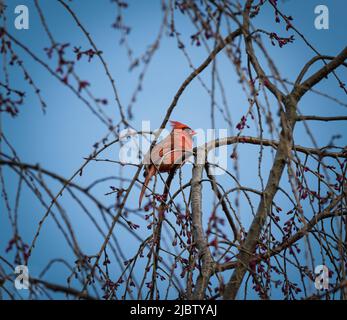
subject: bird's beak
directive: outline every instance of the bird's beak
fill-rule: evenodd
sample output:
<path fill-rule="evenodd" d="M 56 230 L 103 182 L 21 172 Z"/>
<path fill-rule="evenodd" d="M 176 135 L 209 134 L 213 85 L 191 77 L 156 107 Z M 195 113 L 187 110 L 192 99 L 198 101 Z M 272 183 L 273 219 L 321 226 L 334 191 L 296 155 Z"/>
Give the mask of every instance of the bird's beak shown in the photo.
<path fill-rule="evenodd" d="M 192 129 L 191 135 L 193 136 L 197 134 L 197 132 L 196 132 L 193 130 Z"/>

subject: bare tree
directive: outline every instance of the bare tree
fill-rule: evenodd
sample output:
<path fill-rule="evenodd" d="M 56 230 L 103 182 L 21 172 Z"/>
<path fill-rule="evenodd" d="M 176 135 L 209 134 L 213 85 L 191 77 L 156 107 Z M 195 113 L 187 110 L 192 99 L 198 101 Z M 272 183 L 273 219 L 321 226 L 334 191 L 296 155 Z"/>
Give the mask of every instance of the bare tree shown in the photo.
<path fill-rule="evenodd" d="M 14 68 L 23 74 L 23 80 L 37 97 L 43 112 L 49 111 L 49 104 L 26 63 L 29 58 L 42 67 L 56 82 L 74 95 L 105 127 L 105 135 L 96 142 L 79 167 L 68 178 L 22 159 L 14 141 L 1 126 L 0 135 L 0 173 L 2 204 L 1 220 L 11 227 L 6 252 L 0 252 L 0 295 L 12 299 L 21 298 L 20 292 L 13 287 L 15 265 L 25 265 L 29 267 L 47 220 L 52 219 L 74 257 L 40 258 L 47 264 L 40 274 L 30 274 L 30 298 L 54 297 L 51 292 L 61 292 L 70 298 L 95 299 L 165 299 L 175 297 L 182 299 L 245 299 L 258 295 L 262 300 L 280 296 L 284 299 L 346 299 L 347 191 L 347 149 L 335 135 L 326 146 L 310 130 L 311 121 L 324 123 L 347 121 L 347 116 L 339 115 L 338 109 L 347 108 L 347 103 L 328 93 L 315 90 L 317 84 L 332 78 L 345 97 L 346 88 L 339 72 L 346 72 L 347 46 L 334 56 L 321 54 L 300 31 L 300 25 L 282 10 L 278 0 L 241 1 L 227 0 L 165 0 L 161 2 L 162 22 L 154 41 L 141 56 L 135 58 L 128 40 L 130 31 L 123 14 L 130 9 L 125 1 L 117 0 L 112 1 L 117 13 L 113 26 L 121 35 L 120 47 L 125 49 L 129 58 L 130 71 L 139 68 L 139 76 L 129 103 L 123 105 L 117 83 L 103 52 L 74 7 L 74 2 L 58 0 L 54 5 L 64 9 L 75 25 L 73 32 L 80 32 L 88 43 L 89 48 L 73 47 L 56 39 L 39 0 L 32 1 L 50 45 L 41 53 L 9 31 L 6 2 L 1 5 L 1 40 L 0 121 L 14 121 L 26 102 L 26 93 L 20 89 L 23 85 L 11 81 L 11 73 Z M 147 202 L 142 210 L 131 199 L 142 186 L 142 163 L 128 163 L 107 156 L 107 151 L 115 146 L 122 147 L 128 137 L 150 137 L 152 149 L 181 98 L 195 80 L 199 83 L 201 91 L 209 95 L 211 128 L 229 128 L 230 136 L 209 141 L 195 148 L 192 170 L 177 165 L 167 176 L 159 174 L 147 192 Z M 145 77 L 164 37 L 171 37 L 187 61 L 188 77 L 184 79 L 165 110 L 159 130 L 147 133 L 133 126 L 134 108 L 142 90 Z M 302 69 L 295 79 L 284 79 L 269 52 L 269 45 L 280 46 L 284 51 L 293 41 L 301 41 L 312 51 L 312 58 L 303 63 Z M 77 206 L 102 240 L 99 249 L 92 254 L 78 240 L 79 235 L 71 222 L 71 207 L 65 202 L 66 196 Z M 76 66 L 82 59 L 97 60 L 104 74 L 114 101 L 98 98 L 89 80 L 85 80 L 78 74 Z M 40 203 L 39 223 L 32 222 L 35 231 L 30 240 L 22 236 L 18 218 L 24 191 Z M 232 67 L 240 90 L 248 103 L 247 112 L 237 121 L 227 95 L 230 85 L 223 75 L 225 64 Z M 244 150 L 256 149 L 258 156 L 254 161 L 254 175 L 258 187 L 248 186 L 241 179 L 239 158 Z M 184 40 L 187 36 L 177 25 L 177 15 L 181 15 L 190 22 L 195 32 L 190 34 L 191 46 L 197 46 L 206 51 L 206 59 L 196 66 Z M 314 95 L 333 104 L 330 117 L 304 113 L 303 96 Z M 85 169 L 93 165 L 100 167 L 111 163 L 119 175 L 89 179 L 89 185 L 76 183 L 78 176 L 86 177 Z M 266 7 L 272 10 L 274 19 L 288 37 L 259 28 L 253 21 Z M 231 169 L 226 169 L 209 160 L 208 154 L 228 145 L 228 163 Z M 45 278 L 48 271 L 55 265 L 68 270 L 67 286 Z M 328 274 L 315 275 L 317 258 L 329 267 Z M 311 288 L 317 280 L 327 281 L 329 277 L 329 286 L 320 293 Z M 303 123 L 307 136 L 303 138 L 295 135 L 296 123 Z M 139 243 L 133 256 L 125 245 L 130 240 Z M 214 194 L 213 203 L 204 202 L 203 189 Z M 110 116 L 103 107 L 108 104 L 115 106 L 117 111 Z M 16 177 L 16 189 L 10 188 L 9 172 Z M 253 137 L 242 133 L 250 126 L 257 132 Z M 212 173 L 217 169 L 225 171 L 222 179 Z M 227 62 L 217 63 L 217 58 L 222 54 Z M 305 141 L 311 141 L 313 147 L 305 147 Z M 105 191 L 103 197 L 95 189 Z M 210 72 L 208 80 L 203 76 Z M 112 205 L 107 204 L 112 196 Z"/>

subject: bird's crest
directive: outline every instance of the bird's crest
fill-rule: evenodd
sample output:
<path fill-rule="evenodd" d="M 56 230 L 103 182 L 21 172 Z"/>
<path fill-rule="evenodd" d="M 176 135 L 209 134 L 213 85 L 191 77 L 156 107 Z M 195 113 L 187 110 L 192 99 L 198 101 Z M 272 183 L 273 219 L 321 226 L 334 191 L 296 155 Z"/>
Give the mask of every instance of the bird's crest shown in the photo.
<path fill-rule="evenodd" d="M 190 127 L 180 122 L 176 121 L 174 121 L 170 120 L 171 125 L 173 128 L 174 129 L 185 129 Z"/>

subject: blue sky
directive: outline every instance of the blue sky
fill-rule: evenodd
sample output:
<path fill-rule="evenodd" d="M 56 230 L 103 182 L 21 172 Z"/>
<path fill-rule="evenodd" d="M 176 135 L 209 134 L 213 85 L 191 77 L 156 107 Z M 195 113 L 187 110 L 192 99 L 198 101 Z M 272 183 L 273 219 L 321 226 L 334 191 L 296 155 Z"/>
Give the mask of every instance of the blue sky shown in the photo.
<path fill-rule="evenodd" d="M 2 128 L 24 162 L 40 165 L 67 178 L 83 163 L 83 158 L 91 152 L 93 144 L 107 133 L 107 128 L 65 87 L 52 77 L 19 48 L 15 48 L 38 86 L 47 105 L 47 113 L 43 114 L 36 96 L 30 90 L 18 115 L 14 120 L 5 114 L 1 116 Z M 152 130 L 159 126 L 178 88 L 191 71 L 174 38 L 164 35 L 158 51 L 151 62 L 133 111 L 135 116 L 131 123 L 136 128 L 141 129 L 141 120 L 150 120 Z M 141 67 L 129 73 L 129 61 L 124 46 L 119 45 L 120 35 L 111 26 L 116 16 L 115 5 L 107 0 L 97 1 L 88 0 L 84 1 L 72 1 L 70 4 L 93 38 L 100 49 L 116 82 L 122 104 L 127 107 L 131 99 Z M 336 55 L 345 45 L 347 25 L 345 14 L 346 4 L 341 0 L 308 1 L 288 0 L 278 2 L 282 11 L 293 16 L 295 24 L 321 54 Z M 156 38 L 162 19 L 160 1 L 131 1 L 124 13 L 125 23 L 132 28 L 128 40 L 134 56 L 139 57 Z M 49 45 L 49 40 L 44 31 L 32 1 L 7 0 L 7 21 L 9 31 L 38 55 L 46 60 L 43 49 Z M 170 119 L 186 122 L 194 129 L 207 129 L 211 127 L 210 110 L 210 97 L 195 79 L 182 96 Z M 67 51 L 68 55 L 73 58 L 72 46 L 81 46 L 84 50 L 90 47 L 84 36 L 61 5 L 53 1 L 40 1 L 47 22 L 57 42 L 71 44 Z M 62 256 L 72 262 L 73 258 L 53 220 L 49 218 L 45 224 L 29 266 L 32 273 L 37 275 L 51 258 Z M 315 55 L 296 34 L 295 42 L 280 48 L 268 45 L 268 50 L 283 77 L 293 81 L 306 61 Z M 114 102 L 110 84 L 99 61 L 95 57 L 89 64 L 85 56 L 77 65 L 76 69 L 81 79 L 87 79 L 95 96 L 108 99 L 109 105 L 105 106 L 105 111 L 116 123 L 119 118 L 118 108 Z M 100 248 L 102 239 L 70 196 L 64 195 L 61 201 L 66 208 L 80 244 L 87 254 L 95 254 Z M 219 53 L 217 61 L 225 86 L 234 126 L 247 110 L 248 105 L 237 79 L 235 72 L 223 53 Z M 44 213 L 43 209 L 28 190 L 24 190 L 20 207 L 20 230 L 26 242 L 31 242 L 38 222 Z M 310 93 L 300 101 L 299 109 L 304 114 L 329 115 L 346 115 L 346 109 L 326 99 Z M 241 146 L 239 150 L 240 179 L 243 185 L 259 188 L 259 182 L 254 179 L 257 168 L 257 156 L 259 149 Z M 189 37 L 195 30 L 185 17 L 176 12 L 176 23 L 195 66 L 199 65 L 206 57 L 206 50 L 191 45 Z M 341 145 L 346 144 L 346 130 L 343 122 L 335 123 L 323 123 L 315 122 L 310 127 L 319 145 L 326 145 L 333 134 L 342 133 Z M 98 178 L 118 174 L 119 167 L 111 164 L 92 163 L 75 182 L 84 185 Z M 269 5 L 264 5 L 263 12 L 253 21 L 257 26 L 284 36 L 295 34 L 275 23 L 273 11 Z M 14 7 L 19 4 L 25 4 L 29 7 L 30 21 L 30 30 L 16 30 L 13 25 Z M 319 4 L 327 4 L 330 15 L 330 30 L 315 30 L 314 25 L 314 7 Z M 4 202 L 0 201 L 0 252 L 3 253 L 11 236 L 9 224 L 4 215 Z M 315 87 L 345 102 L 345 94 L 336 84 L 336 80 L 330 77 Z M 136 250 L 138 242 L 118 226 L 115 231 L 120 242 L 130 257 Z M 18 68 L 10 68 L 10 84 L 23 90 L 28 88 Z M 46 276 L 51 281 L 65 283 L 67 271 L 57 265 Z M 18 180 L 12 171 L 5 170 L 10 199 L 13 203 Z M 300 145 L 308 146 L 312 144 L 302 124 L 298 124 L 295 133 L 295 139 Z M 95 194 L 103 201 L 112 205 L 114 198 L 103 195 L 110 190 L 105 184 L 95 189 Z M 204 208 L 207 213 L 214 200 L 207 184 L 204 190 Z M 251 218 L 246 203 L 241 203 L 240 212 L 243 223 L 248 227 Z M 108 149 L 104 157 L 117 159 L 119 150 L 115 147 Z M 265 157 L 263 174 L 266 179 L 272 153 L 268 153 Z M 211 81 L 211 66 L 200 75 L 209 86 Z M 130 195 L 130 201 L 137 207 L 138 189 Z M 217 128 L 227 128 L 219 114 L 216 120 Z M 192 168 L 188 165 L 184 170 L 185 180 L 189 180 Z M 60 186 L 56 182 L 48 180 L 52 190 L 58 191 Z M 244 135 L 253 135 L 257 132 L 252 127 L 244 131 Z M 342 79 L 346 79 L 346 69 L 336 71 Z M 125 169 L 125 176 L 131 177 L 134 169 Z M 227 177 L 222 176 L 219 181 L 231 184 Z M 280 202 L 284 208 L 291 206 L 287 203 Z M 318 64 L 311 69 L 315 70 L 322 65 Z"/>

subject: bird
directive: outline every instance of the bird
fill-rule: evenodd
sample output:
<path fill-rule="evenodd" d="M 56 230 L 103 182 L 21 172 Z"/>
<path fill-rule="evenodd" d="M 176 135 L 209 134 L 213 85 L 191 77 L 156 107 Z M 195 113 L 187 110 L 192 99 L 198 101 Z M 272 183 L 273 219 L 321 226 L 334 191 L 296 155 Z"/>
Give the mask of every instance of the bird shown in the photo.
<path fill-rule="evenodd" d="M 143 196 L 151 178 L 159 172 L 170 172 L 176 164 L 180 164 L 179 162 L 191 154 L 193 149 L 193 136 L 197 133 L 185 124 L 177 121 L 170 120 L 172 130 L 168 136 L 158 143 L 150 150 L 147 153 L 144 157 L 143 162 L 145 169 L 144 173 L 145 179 L 141 191 L 139 199 L 139 207 L 141 207 Z"/>

